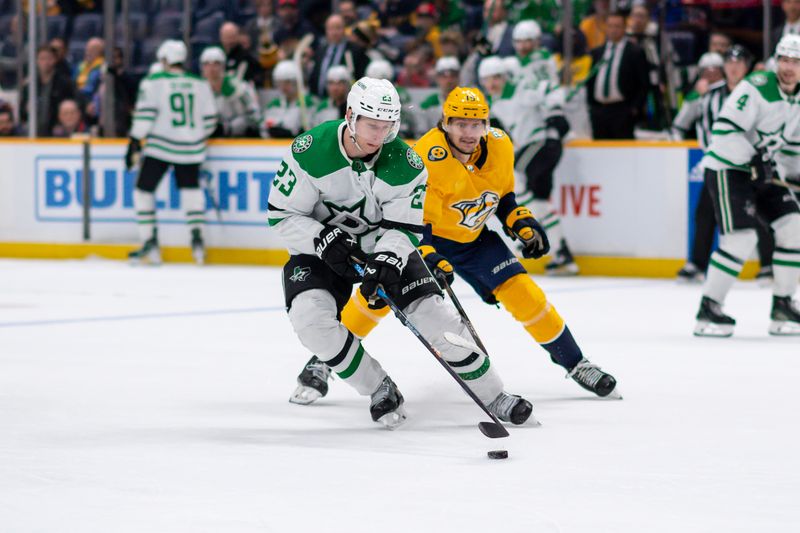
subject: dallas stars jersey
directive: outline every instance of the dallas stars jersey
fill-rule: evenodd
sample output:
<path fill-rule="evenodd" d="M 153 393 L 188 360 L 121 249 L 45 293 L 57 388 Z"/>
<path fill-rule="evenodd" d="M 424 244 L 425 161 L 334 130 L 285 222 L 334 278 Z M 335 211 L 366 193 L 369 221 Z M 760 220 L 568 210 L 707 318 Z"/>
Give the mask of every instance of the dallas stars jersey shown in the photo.
<path fill-rule="evenodd" d="M 260 130 L 262 137 L 270 137 L 269 128 L 279 128 L 289 133 L 286 136 L 290 138 L 299 134 L 303 129 L 301 109 L 298 99 L 290 103 L 282 94 L 268 103 L 263 114 L 263 119 Z M 311 95 L 306 95 L 305 104 L 305 110 L 310 125 L 312 119 L 316 103 Z"/>
<path fill-rule="evenodd" d="M 520 147 L 536 142 L 543 142 L 548 135 L 546 124 L 546 119 L 557 116 L 563 116 L 564 95 L 562 89 L 555 83 L 529 76 L 523 79 L 517 87 L 512 100 L 512 111 L 513 121 L 509 126 L 509 132 L 516 145 Z M 552 138 L 559 139 L 558 133 L 553 133 Z"/>
<path fill-rule="evenodd" d="M 215 94 L 215 102 L 219 113 L 219 117 L 225 136 L 243 136 L 249 131 L 257 131 L 260 124 L 260 111 L 258 101 L 254 89 L 250 83 L 242 81 L 235 77 L 225 76 L 219 93 Z"/>
<path fill-rule="evenodd" d="M 206 154 L 206 141 L 216 128 L 217 122 L 217 111 L 209 84 L 203 79 L 190 73 L 160 72 L 149 76 L 141 82 L 133 117 L 131 137 L 138 139 L 147 139 L 142 154 L 170 163 L 187 164 L 204 162 Z"/>
<path fill-rule="evenodd" d="M 545 80 L 555 84 L 559 82 L 557 66 L 554 59 L 548 50 L 540 48 L 523 57 L 517 56 L 520 62 L 521 67 L 520 78 L 532 76 L 540 80 Z"/>
<path fill-rule="evenodd" d="M 313 115 L 312 125 L 315 126 L 331 120 L 335 120 L 343 118 L 344 115 L 342 109 L 329 97 L 324 99 L 319 103 L 314 111 L 314 117 Z"/>
<path fill-rule="evenodd" d="M 444 98 L 438 91 L 421 101 L 418 108 L 417 121 L 417 127 L 416 133 L 419 138 L 433 128 L 435 128 L 442 116 L 442 110 Z"/>
<path fill-rule="evenodd" d="M 702 161 L 703 167 L 715 170 L 734 169 L 749 171 L 749 162 L 758 148 L 766 148 L 773 156 L 780 175 L 797 174 L 800 169 L 800 123 L 800 107 L 797 95 L 788 95 L 780 89 L 776 74 L 769 72 L 757 72 L 750 75 L 735 88 L 725 102 L 718 118 L 714 123 L 709 147 Z"/>
<path fill-rule="evenodd" d="M 349 159 L 342 144 L 346 126 L 342 119 L 325 123 L 296 138 L 280 166 L 270 190 L 268 206 L 269 225 L 283 238 L 291 254 L 315 254 L 314 239 L 326 225 L 336 226 L 357 237 L 364 252 L 391 251 L 402 257 L 407 257 L 419 243 L 423 230 L 423 210 L 427 172 L 421 159 L 406 143 L 397 139 L 383 146 L 378 155 L 367 161 Z"/>
<path fill-rule="evenodd" d="M 514 84 L 507 82 L 503 88 L 502 93 L 496 98 L 488 95 L 491 111 L 491 116 L 499 121 L 502 128 L 507 131 L 510 131 L 516 119 L 516 115 L 520 110 L 515 108 L 516 105 L 513 99 L 516 88 Z"/>
<path fill-rule="evenodd" d="M 472 242 L 479 236 L 489 218 L 496 210 L 501 198 L 514 191 L 514 176 L 513 172 L 514 158 L 513 146 L 509 138 L 502 130 L 490 128 L 488 136 L 480 141 L 480 147 L 464 165 L 451 154 L 444 132 L 437 128 L 430 131 L 419 140 L 413 149 L 426 161 L 430 174 L 425 204 L 425 223 L 431 225 L 434 236 L 462 243 Z"/>
<path fill-rule="evenodd" d="M 694 125 L 699 144 L 703 150 L 707 148 L 711 139 L 712 126 L 719 114 L 726 99 L 730 94 L 726 80 L 721 80 L 709 86 L 707 93 L 701 96 L 695 92 L 689 93 L 672 125 L 674 134 L 682 139 Z"/>

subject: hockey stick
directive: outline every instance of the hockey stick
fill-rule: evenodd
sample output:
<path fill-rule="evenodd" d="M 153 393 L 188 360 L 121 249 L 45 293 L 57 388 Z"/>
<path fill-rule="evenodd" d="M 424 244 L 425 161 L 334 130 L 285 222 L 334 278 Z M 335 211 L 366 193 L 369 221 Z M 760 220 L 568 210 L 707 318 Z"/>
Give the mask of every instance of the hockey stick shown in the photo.
<path fill-rule="evenodd" d="M 438 279 L 440 286 L 444 287 L 451 300 L 455 306 L 462 320 L 467 327 L 476 344 L 487 357 L 488 353 L 471 321 L 467 315 L 463 307 L 443 274 L 437 272 L 434 276 Z"/>
<path fill-rule="evenodd" d="M 297 79 L 298 101 L 301 117 L 301 123 L 304 131 L 310 130 L 310 123 L 308 115 L 308 110 L 306 104 L 306 90 L 302 65 L 303 55 L 310 46 L 314 39 L 313 33 L 308 33 L 299 41 L 294 51 L 292 59 L 296 66 L 298 71 Z"/>
<path fill-rule="evenodd" d="M 211 182 L 210 173 L 204 175 L 201 170 L 201 185 L 204 190 L 206 196 L 215 212 L 218 222 L 222 222 L 221 210 L 219 205 L 215 197 L 216 192 L 214 187 Z"/>
<path fill-rule="evenodd" d="M 480 430 L 487 438 L 497 438 L 508 437 L 509 433 L 496 417 L 448 364 L 443 358 L 441 354 L 416 328 L 410 321 L 407 316 L 386 293 L 380 286 L 377 291 L 378 296 L 384 300 L 403 325 L 407 327 L 456 381 L 471 399 L 491 418 L 492 422 L 487 422 L 483 421 L 478 424 Z M 357 263 L 352 264 L 358 273 L 363 276 L 364 274 L 364 267 Z"/>

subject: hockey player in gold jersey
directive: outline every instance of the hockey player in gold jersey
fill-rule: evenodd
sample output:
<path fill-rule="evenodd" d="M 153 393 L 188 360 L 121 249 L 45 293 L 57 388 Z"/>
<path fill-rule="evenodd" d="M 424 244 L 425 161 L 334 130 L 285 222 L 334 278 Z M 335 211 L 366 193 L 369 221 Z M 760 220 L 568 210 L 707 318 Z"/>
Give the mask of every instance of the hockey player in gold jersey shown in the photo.
<path fill-rule="evenodd" d="M 545 231 L 526 207 L 517 205 L 514 193 L 514 149 L 508 135 L 499 129 L 489 127 L 489 105 L 479 89 L 458 87 L 450 93 L 444 104 L 442 123 L 419 139 L 414 149 L 426 163 L 429 175 L 424 211 L 426 230 L 419 250 L 432 272 L 452 283 L 454 272 L 470 284 L 487 304 L 501 304 L 550 355 L 552 360 L 567 370 L 567 375 L 584 388 L 600 396 L 620 397 L 616 390 L 616 380 L 586 359 L 562 318 L 498 234 L 485 226 L 492 214 L 498 217 L 508 235 L 523 242 L 523 257 L 538 258 L 548 253 L 549 245 Z M 342 323 L 356 336 L 364 338 L 388 312 L 388 308 L 376 309 L 357 291 L 342 311 Z M 289 400 L 295 403 L 310 403 L 326 393 L 329 371 L 313 356 L 298 378 L 298 388 Z"/>

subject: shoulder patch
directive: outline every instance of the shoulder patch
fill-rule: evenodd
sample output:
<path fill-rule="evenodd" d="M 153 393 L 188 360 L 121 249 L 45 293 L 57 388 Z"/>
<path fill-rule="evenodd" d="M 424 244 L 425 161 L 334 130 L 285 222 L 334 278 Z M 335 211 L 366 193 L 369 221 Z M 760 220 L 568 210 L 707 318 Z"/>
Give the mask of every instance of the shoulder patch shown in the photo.
<path fill-rule="evenodd" d="M 758 87 L 766 85 L 767 81 L 768 81 L 767 77 L 763 74 L 759 72 L 750 75 L 750 80 L 752 84 Z"/>
<path fill-rule="evenodd" d="M 313 136 L 310 134 L 306 134 L 296 138 L 292 144 L 292 151 L 295 153 L 300 153 L 304 152 L 310 148 L 313 142 Z"/>
<path fill-rule="evenodd" d="M 414 168 L 418 170 L 422 170 L 424 168 L 424 164 L 421 158 L 410 146 L 407 150 L 406 155 L 409 164 Z"/>
<path fill-rule="evenodd" d="M 446 158 L 448 154 L 445 148 L 437 145 L 432 147 L 429 151 L 427 155 L 428 160 L 434 162 L 442 160 Z"/>
<path fill-rule="evenodd" d="M 488 129 L 490 133 L 494 138 L 499 139 L 505 136 L 505 133 L 501 130 L 497 128 L 492 127 Z"/>

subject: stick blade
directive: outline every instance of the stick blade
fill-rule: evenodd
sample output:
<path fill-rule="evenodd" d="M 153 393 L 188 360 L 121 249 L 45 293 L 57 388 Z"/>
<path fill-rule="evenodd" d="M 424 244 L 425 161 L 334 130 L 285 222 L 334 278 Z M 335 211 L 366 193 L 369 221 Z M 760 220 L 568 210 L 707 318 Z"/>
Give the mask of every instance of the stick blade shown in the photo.
<path fill-rule="evenodd" d="M 494 439 L 507 437 L 510 435 L 506 428 L 500 424 L 497 424 L 493 422 L 485 422 L 485 421 L 478 424 L 480 430 L 486 437 Z"/>

